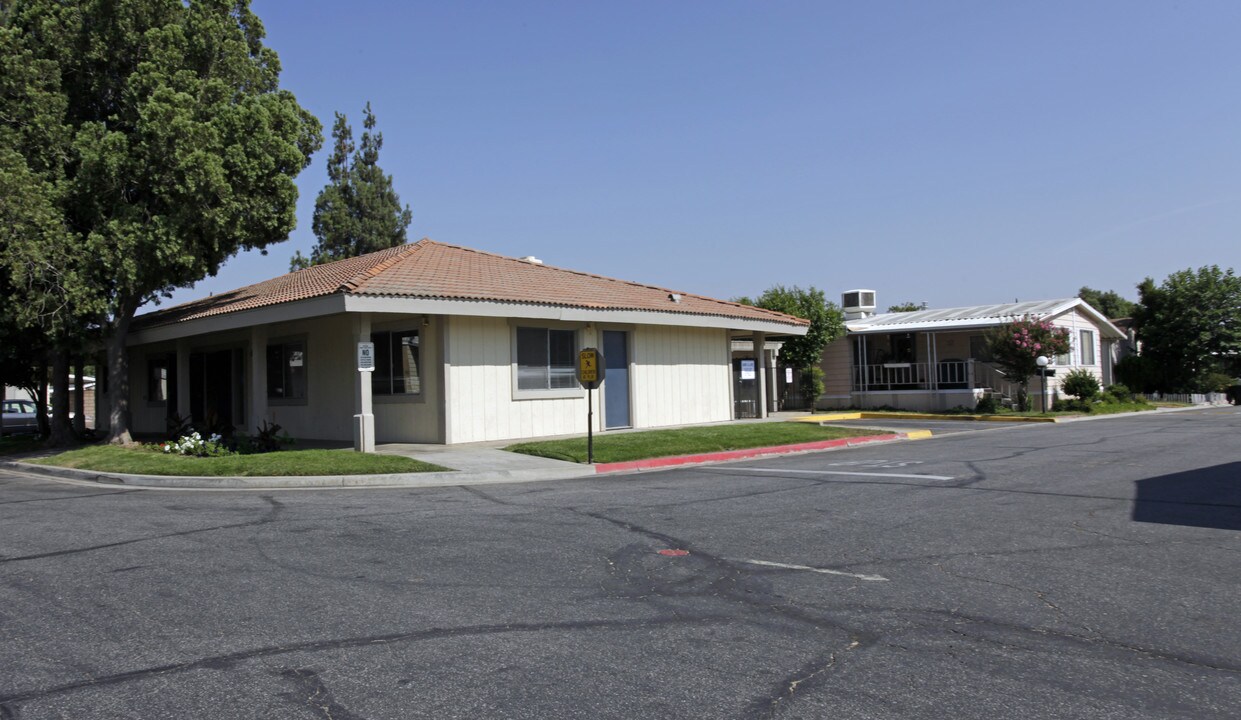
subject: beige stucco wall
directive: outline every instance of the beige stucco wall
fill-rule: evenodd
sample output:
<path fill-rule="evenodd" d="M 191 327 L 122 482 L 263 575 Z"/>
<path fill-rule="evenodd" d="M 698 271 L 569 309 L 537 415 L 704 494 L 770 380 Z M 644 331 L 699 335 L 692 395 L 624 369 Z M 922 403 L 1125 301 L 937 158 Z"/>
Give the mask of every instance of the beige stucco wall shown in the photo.
<path fill-rule="evenodd" d="M 461 443 L 583 433 L 586 425 L 586 392 L 578 388 L 560 393 L 561 397 L 536 397 L 514 392 L 513 341 L 515 323 L 509 319 L 459 316 L 424 319 L 420 316 L 370 315 L 371 331 L 420 330 L 420 371 L 423 389 L 420 396 L 372 396 L 376 442 Z M 258 366 L 263 367 L 267 343 L 299 338 L 306 342 L 307 401 L 283 403 L 269 398 L 261 418 L 254 418 L 251 334 L 249 329 L 204 335 L 181 342 L 181 350 L 239 349 L 243 357 L 244 419 L 237 427 L 241 431 L 264 419 L 278 424 L 295 439 L 351 442 L 357 377 L 355 346 L 356 316 L 342 314 L 263 326 Z M 605 328 L 630 332 L 630 402 L 633 427 L 653 427 L 731 420 L 730 335 L 723 329 L 631 325 Z M 130 347 L 132 429 L 139 434 L 163 435 L 167 408 L 149 403 L 146 382 L 148 357 L 177 352 L 177 341 Z M 530 321 L 522 324 L 575 329 L 579 347 L 599 346 L 597 329 L 581 324 Z M 595 430 L 602 431 L 604 390 L 595 392 Z M 188 400 L 189 388 L 179 388 L 181 394 Z"/>
<path fill-rule="evenodd" d="M 460 443 L 584 433 L 586 426 L 586 392 L 579 389 L 561 393 L 562 397 L 537 397 L 514 392 L 513 353 L 513 322 L 503 318 L 451 317 L 447 327 L 445 376 L 447 387 L 447 442 Z M 730 389 L 730 346 L 727 330 L 654 326 L 628 326 L 604 329 L 630 330 L 630 386 L 631 419 L 634 427 L 652 427 L 731 420 Z M 531 322 L 522 325 L 575 329 L 579 347 L 600 346 L 596 331 L 583 325 Z M 594 430 L 602 432 L 604 387 L 595 393 Z"/>
<path fill-rule="evenodd" d="M 824 372 L 824 383 L 825 387 L 823 399 L 847 397 L 851 390 L 852 376 L 851 361 L 851 339 L 845 335 L 829 343 L 824 349 L 820 363 L 820 367 Z"/>
<path fill-rule="evenodd" d="M 252 349 L 248 330 L 209 334 L 192 338 L 186 344 L 189 352 L 235 348 L 243 352 L 242 378 L 244 403 L 244 419 L 237 429 L 244 430 L 263 420 L 277 424 L 294 439 L 351 441 L 357 377 L 353 319 L 344 314 L 263 326 L 265 340 L 259 350 L 261 363 L 268 343 L 289 339 L 306 340 L 307 402 L 283 402 L 268 398 L 262 418 L 254 418 L 253 380 L 250 375 Z M 423 377 L 422 397 L 375 396 L 376 435 L 379 442 L 440 442 L 441 434 L 438 418 L 440 384 L 427 374 L 435 371 L 439 351 L 434 325 L 421 329 L 421 318 L 374 318 L 372 330 L 422 329 L 420 355 Z M 130 347 L 131 414 L 133 431 L 145 434 L 164 434 L 167 409 L 162 405 L 152 405 L 147 397 L 147 361 L 153 356 L 178 350 L 175 341 Z M 178 388 L 187 399 L 190 388 Z"/>
<path fill-rule="evenodd" d="M 506 318 L 448 317 L 445 365 L 447 404 L 447 443 L 460 443 L 584 432 L 586 415 L 585 392 L 579 389 L 568 393 L 571 397 L 514 399 L 512 327 Z M 569 325 L 552 325 L 556 327 L 573 328 Z"/>
<path fill-rule="evenodd" d="M 149 361 L 153 356 L 175 352 L 175 343 L 160 343 L 130 349 L 128 368 L 129 372 L 131 428 L 134 433 L 163 434 L 166 430 L 167 407 L 164 403 L 153 404 L 148 396 L 148 388 L 147 377 Z M 106 418 L 107 409 L 106 404 L 103 410 Z M 175 374 L 175 367 L 170 370 Z"/>
<path fill-rule="evenodd" d="M 732 420 L 730 393 L 731 382 L 731 345 L 727 331 L 718 329 L 656 326 L 637 326 L 632 335 L 631 391 L 634 427 L 651 427 Z"/>

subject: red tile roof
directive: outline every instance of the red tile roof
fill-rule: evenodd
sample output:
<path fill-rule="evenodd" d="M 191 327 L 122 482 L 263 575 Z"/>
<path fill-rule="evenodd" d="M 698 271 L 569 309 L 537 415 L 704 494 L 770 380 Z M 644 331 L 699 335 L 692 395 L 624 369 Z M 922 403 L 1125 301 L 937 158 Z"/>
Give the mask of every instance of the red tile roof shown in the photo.
<path fill-rule="evenodd" d="M 170 324 L 340 293 L 353 295 L 483 301 L 609 310 L 630 310 L 727 317 L 800 326 L 808 325 L 808 321 L 777 312 L 673 290 L 564 269 L 423 239 L 418 242 L 305 269 L 252 285 L 136 317 L 134 329 Z M 676 294 L 680 299 L 674 302 L 669 296 Z"/>

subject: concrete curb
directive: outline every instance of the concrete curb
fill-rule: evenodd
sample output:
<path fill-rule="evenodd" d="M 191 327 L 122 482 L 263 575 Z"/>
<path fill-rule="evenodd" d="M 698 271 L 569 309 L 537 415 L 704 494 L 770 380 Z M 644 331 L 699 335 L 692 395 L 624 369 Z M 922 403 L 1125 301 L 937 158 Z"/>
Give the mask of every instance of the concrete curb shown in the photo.
<path fill-rule="evenodd" d="M 595 465 L 596 471 L 601 474 L 605 473 L 648 470 L 678 466 L 726 462 L 766 456 L 817 451 L 905 440 L 929 438 L 933 434 L 928 430 L 846 438 L 789 445 L 774 446 L 680 456 L 665 457 L 612 463 L 600 463 Z"/>
<path fill-rule="evenodd" d="M 225 490 L 379 488 L 412 488 L 530 482 L 581 478 L 599 474 L 726 462 L 757 457 L 835 449 L 889 442 L 929 438 L 933 435 L 928 429 L 906 432 L 786 445 L 593 465 L 575 465 L 562 469 L 513 470 L 469 473 L 460 471 L 348 476 L 278 476 L 248 477 L 192 476 L 159 476 L 100 472 L 13 461 L 0 463 L 2 467 L 29 475 L 39 475 L 68 480 L 146 489 Z"/>
<path fill-rule="evenodd" d="M 982 422 L 1031 423 L 1052 423 L 1061 422 L 1066 418 L 989 415 L 945 415 L 926 413 L 886 413 L 861 411 L 857 412 L 817 414 L 790 420 L 792 422 L 821 423 L 835 421 L 864 419 L 895 420 L 973 421 Z"/>
<path fill-rule="evenodd" d="M 577 478 L 596 474 L 589 466 L 572 466 L 566 469 L 548 469 L 463 473 L 459 471 L 416 473 L 337 476 L 273 476 L 251 477 L 203 476 L 158 476 L 100 472 L 18 462 L 5 462 L 3 466 L 29 475 L 44 475 L 64 479 L 138 488 L 159 489 L 232 489 L 363 488 L 439 487 L 480 484 L 514 483 Z"/>

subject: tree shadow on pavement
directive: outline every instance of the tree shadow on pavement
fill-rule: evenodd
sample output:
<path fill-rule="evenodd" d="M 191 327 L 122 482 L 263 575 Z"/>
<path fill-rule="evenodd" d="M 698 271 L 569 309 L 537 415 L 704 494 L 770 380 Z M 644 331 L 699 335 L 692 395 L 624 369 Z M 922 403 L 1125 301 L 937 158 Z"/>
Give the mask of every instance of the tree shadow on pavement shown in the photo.
<path fill-rule="evenodd" d="M 1133 521 L 1241 531 L 1241 461 L 1136 481 L 1136 495 L 1132 516 Z"/>

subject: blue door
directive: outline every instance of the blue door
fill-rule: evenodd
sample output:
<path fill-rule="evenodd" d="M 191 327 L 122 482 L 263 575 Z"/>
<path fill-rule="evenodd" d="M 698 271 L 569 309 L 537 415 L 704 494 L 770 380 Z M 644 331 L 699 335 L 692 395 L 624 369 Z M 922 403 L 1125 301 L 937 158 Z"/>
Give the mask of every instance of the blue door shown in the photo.
<path fill-rule="evenodd" d="M 603 349 L 606 371 L 605 379 L 603 383 L 604 397 L 605 429 L 630 427 L 632 423 L 630 415 L 630 393 L 627 333 L 622 331 L 603 331 Z"/>

